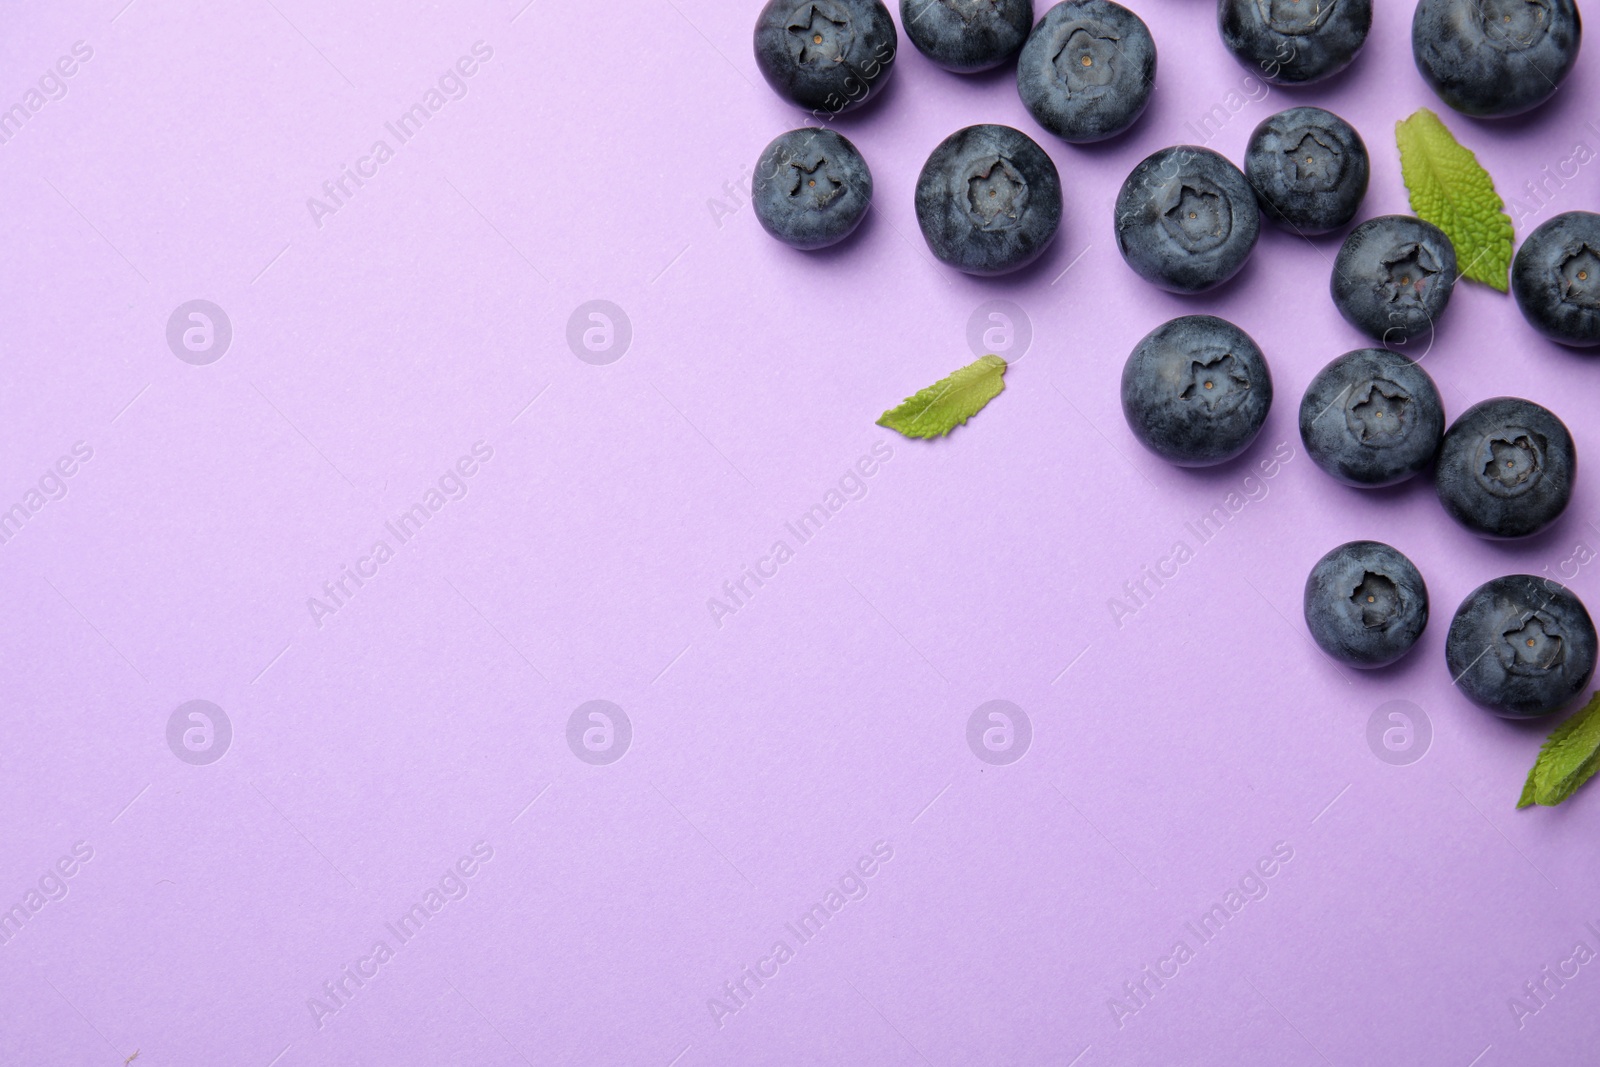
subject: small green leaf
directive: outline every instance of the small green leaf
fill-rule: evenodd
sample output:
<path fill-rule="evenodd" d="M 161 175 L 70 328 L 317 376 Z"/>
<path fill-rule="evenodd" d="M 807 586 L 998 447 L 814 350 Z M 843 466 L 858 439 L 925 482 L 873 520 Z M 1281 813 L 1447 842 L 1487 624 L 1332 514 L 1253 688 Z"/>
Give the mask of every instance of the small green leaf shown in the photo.
<path fill-rule="evenodd" d="M 1492 179 L 1470 150 L 1460 145 L 1434 112 L 1424 107 L 1395 126 L 1402 172 L 1415 215 L 1441 228 L 1454 245 L 1461 274 L 1506 293 L 1513 250 L 1513 227 Z"/>
<path fill-rule="evenodd" d="M 1597 692 L 1587 705 L 1557 727 L 1544 743 L 1528 778 L 1517 807 L 1522 808 L 1536 804 L 1550 806 L 1560 804 L 1600 770 L 1600 692 Z"/>
<path fill-rule="evenodd" d="M 876 424 L 895 430 L 909 438 L 931 438 L 945 435 L 980 411 L 1004 389 L 1003 376 L 1007 368 L 1007 361 L 996 355 L 990 354 L 921 390 L 881 416 Z"/>

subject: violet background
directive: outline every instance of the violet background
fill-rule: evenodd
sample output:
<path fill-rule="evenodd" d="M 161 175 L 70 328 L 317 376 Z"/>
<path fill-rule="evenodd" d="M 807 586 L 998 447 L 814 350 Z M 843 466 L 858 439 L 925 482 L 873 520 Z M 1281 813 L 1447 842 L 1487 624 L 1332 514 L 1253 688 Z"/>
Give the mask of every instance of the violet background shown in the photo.
<path fill-rule="evenodd" d="M 1160 47 L 1159 87 L 1136 129 L 1108 146 L 1071 148 L 1032 123 L 1007 71 L 966 79 L 937 70 L 906 43 L 881 101 L 836 123 L 873 166 L 877 208 L 854 241 L 821 255 L 789 251 L 763 234 L 739 190 L 765 142 L 804 119 L 765 87 L 750 56 L 755 2 L 596 4 L 114 0 L 14 7 L 0 36 L 0 104 L 9 106 L 80 39 L 94 56 L 0 151 L 4 293 L 0 505 L 10 507 L 78 440 L 94 455 L 0 552 L 0 906 L 10 907 L 78 840 L 95 855 L 0 952 L 0 1064 L 308 1064 L 1500 1064 L 1581 1062 L 1599 1032 L 1600 966 L 1589 964 L 1519 1030 L 1507 1001 L 1600 927 L 1600 792 L 1548 811 L 1512 809 L 1545 728 L 1508 725 L 1472 707 L 1449 686 L 1442 641 L 1454 605 L 1490 576 L 1552 569 L 1599 540 L 1594 480 L 1600 363 L 1537 338 L 1505 295 L 1461 285 L 1427 357 L 1452 417 L 1476 400 L 1509 392 L 1547 404 L 1567 420 L 1586 459 L 1572 509 L 1551 533 L 1512 547 L 1483 543 L 1450 523 L 1425 480 L 1381 494 L 1341 488 L 1303 456 L 1294 422 L 1300 392 L 1328 359 L 1364 343 L 1325 295 L 1337 237 L 1309 242 L 1268 226 L 1244 274 L 1217 294 L 1183 300 L 1139 282 L 1114 250 L 1110 206 L 1125 173 L 1234 92 L 1240 108 L 1209 143 L 1237 162 L 1256 122 L 1299 102 L 1335 109 L 1368 139 L 1374 175 L 1361 217 L 1407 209 L 1391 128 L 1420 105 L 1434 107 L 1534 218 L 1597 205 L 1589 166 L 1540 206 L 1523 187 L 1600 139 L 1593 47 L 1555 100 L 1526 122 L 1475 123 L 1443 108 L 1410 63 L 1410 3 L 1381 2 L 1365 53 L 1332 85 L 1256 98 L 1201 0 L 1136 0 Z M 1116 383 L 1131 345 L 1165 318 L 1201 310 L 1236 320 L 1269 355 L 1279 402 L 1247 460 L 1210 473 L 1176 470 L 1140 450 L 1121 420 Z M 911 192 L 923 159 L 948 132 L 989 120 L 1035 135 L 1059 165 L 1067 195 L 1062 232 L 1037 269 L 985 282 L 935 266 L 917 234 Z M 1303 576 L 1324 550 L 1356 536 L 1390 540 L 1418 562 L 1434 594 L 1434 623 L 1409 660 L 1371 675 L 1339 669 L 1310 645 L 1298 613 Z M 991 408 L 944 442 L 908 442 L 872 425 L 881 410 L 969 360 L 968 316 L 996 297 L 1023 308 L 1034 336 Z M 347 204 L 315 226 L 306 203 L 480 39 L 494 56 Z M 478 841 L 494 859 L 320 1029 L 307 1004 Z M 335 615 L 314 624 L 306 605 L 479 440 L 494 458 Z M 1295 457 L 1149 604 L 1118 627 L 1107 604 L 1282 442 Z M 737 614 L 714 626 L 707 604 L 879 442 L 894 456 Z M 1032 749 L 1009 767 L 980 763 L 964 740 L 971 711 L 994 697 L 1016 701 L 1033 723 Z M 235 337 L 219 362 L 191 367 L 166 347 L 167 316 L 197 296 L 224 307 Z M 568 715 L 596 697 L 619 703 L 634 727 L 624 759 L 591 767 L 567 748 Z M 222 760 L 191 767 L 166 746 L 168 715 L 191 698 L 222 706 L 235 734 Z M 1389 700 L 1413 701 L 1432 723 L 1432 750 L 1409 767 L 1381 762 L 1366 741 L 1369 716 Z M 607 367 L 580 362 L 564 340 L 573 309 L 598 297 L 625 309 L 632 347 Z M 894 856 L 809 944 L 783 930 L 879 840 Z M 1184 929 L 1280 841 L 1294 856 L 1208 945 Z M 1119 1028 L 1107 1002 L 1182 937 L 1197 956 Z M 797 953 L 719 1028 L 707 1003 L 782 936 Z M 1568 584 L 1600 606 L 1593 563 Z"/>

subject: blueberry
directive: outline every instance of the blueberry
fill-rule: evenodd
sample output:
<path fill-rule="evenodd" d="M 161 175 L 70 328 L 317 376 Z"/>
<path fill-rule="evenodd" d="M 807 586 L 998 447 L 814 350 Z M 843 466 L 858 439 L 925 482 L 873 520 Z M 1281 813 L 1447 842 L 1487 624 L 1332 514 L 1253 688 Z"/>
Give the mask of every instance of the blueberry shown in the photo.
<path fill-rule="evenodd" d="M 1427 625 L 1429 615 L 1427 586 L 1411 559 L 1387 544 L 1363 539 L 1343 544 L 1324 555 L 1309 573 L 1304 590 L 1304 616 L 1311 634 L 1323 651 L 1341 663 L 1364 669 L 1388 666 L 1402 657 L 1413 647 Z"/>
<path fill-rule="evenodd" d="M 1033 22 L 1033 0 L 900 0 L 901 23 L 915 47 L 937 65 L 957 73 L 970 73 L 991 69 L 1015 56 L 1026 40 Z"/>
<path fill-rule="evenodd" d="M 1135 347 L 1125 365 L 1121 382 L 1122 407 L 1129 427 L 1146 447 L 1177 465 L 1197 467 L 1218 464 L 1241 454 L 1259 434 L 1271 405 L 1273 389 L 1270 373 L 1262 352 L 1249 335 L 1230 322 L 1210 315 L 1189 315 L 1170 320 L 1147 335 Z"/>
<path fill-rule="evenodd" d="M 1513 575 L 1493 580 L 1479 587 L 1465 599 L 1453 618 L 1446 643 L 1447 664 L 1454 682 L 1470 699 L 1507 719 L 1535 718 L 1555 712 L 1585 688 L 1595 668 L 1597 643 L 1595 626 L 1582 602 L 1571 591 L 1550 579 L 1526 575 Z"/>
<path fill-rule="evenodd" d="M 1552 96 L 1576 63 L 1581 37 L 1580 17 L 1574 0 L 1419 0 L 1412 22 L 1412 51 L 1419 72 L 1443 101 L 1458 112 L 1479 117 L 1505 117 L 1528 111 Z"/>
<path fill-rule="evenodd" d="M 985 124 L 963 128 L 941 142 L 926 161 L 916 185 L 915 205 L 918 221 L 929 248 L 943 262 L 969 274 L 996 275 L 1014 271 L 1035 260 L 1053 240 L 1062 214 L 1062 196 L 1058 171 L 1049 156 L 1028 135 L 1008 126 Z"/>
<path fill-rule="evenodd" d="M 768 145 L 758 160 L 752 188 L 752 200 L 757 218 L 768 233 L 787 244 L 800 249 L 817 249 L 839 242 L 855 230 L 870 207 L 873 185 L 870 169 L 852 142 L 834 131 L 816 128 L 801 128 L 782 134 Z"/>
<path fill-rule="evenodd" d="M 896 56 L 897 36 L 891 16 L 881 0 L 768 0 L 758 17 L 754 37 L 755 60 L 768 84 L 784 98 L 817 114 L 835 114 L 851 110 L 866 102 L 888 79 Z"/>
<path fill-rule="evenodd" d="M 1431 224 L 1411 216 L 1389 215 L 1366 220 L 1347 236 L 1337 256 L 1330 283 L 1334 303 L 1349 322 L 1378 340 L 1397 344 L 1428 333 L 1448 303 L 1456 280 L 1457 261 L 1452 242 L 1443 232 Z"/>
<path fill-rule="evenodd" d="M 1304 235 L 1319 235 L 1342 227 L 1352 221 L 1367 191 L 1370 173 L 1368 152 L 1358 132 L 1337 115 L 1317 107 L 1303 106 L 1282 111 L 1264 120 L 1255 128 L 1248 146 L 1244 170 L 1266 215 Z"/>
<path fill-rule="evenodd" d="M 1144 111 L 1152 89 L 1156 67 L 1156 46 L 1144 22 L 1130 10 L 1110 0 L 1067 0 L 1052 7 L 1028 37 L 1017 62 L 1018 94 L 1036 121 L 1056 135 L 1074 144 L 1100 141 L 1127 130 Z"/>
<path fill-rule="evenodd" d="M 1342 71 L 1353 61 L 1365 42 L 1372 20 L 1372 0 L 1218 0 L 1218 26 L 1224 43 L 1239 61 L 1273 84 L 1292 85 L 1316 82 Z"/>
<path fill-rule="evenodd" d="M 1128 265 L 1148 281 L 1173 292 L 1196 293 L 1216 287 L 1235 275 L 1248 257 L 1259 235 L 1260 217 L 1254 193 L 1241 172 L 1225 158 L 1210 149 L 1194 146 L 1174 146 L 1154 153 L 1139 164 L 1122 185 L 1115 205 L 1115 231 L 1119 249 Z"/>
<path fill-rule="evenodd" d="M 1508 539 L 1530 536 L 1546 528 L 1563 513 L 1571 497 L 1577 462 L 1573 441 L 1564 423 L 1544 407 L 1523 399 L 1503 397 L 1480 402 L 1467 410 L 1448 428 L 1439 452 L 1435 487 L 1446 510 L 1465 527 L 1488 538 Z"/>
<path fill-rule="evenodd" d="M 1567 345 L 1585 347 L 1600 344 L 1600 214 L 1574 210 L 1549 219 L 1526 238 L 1516 254 L 1510 279 L 1519 306 L 1528 323 L 1547 337 Z"/>
<path fill-rule="evenodd" d="M 1404 481 L 1423 471 L 1437 453 L 1446 424 L 1440 395 L 1431 377 L 1415 362 L 1385 349 L 1369 348 L 1349 352 L 1333 360 L 1313 379 L 1302 400 L 1299 413 L 1300 433 L 1310 456 L 1319 467 L 1343 483 L 1363 487 L 1388 486 Z"/>

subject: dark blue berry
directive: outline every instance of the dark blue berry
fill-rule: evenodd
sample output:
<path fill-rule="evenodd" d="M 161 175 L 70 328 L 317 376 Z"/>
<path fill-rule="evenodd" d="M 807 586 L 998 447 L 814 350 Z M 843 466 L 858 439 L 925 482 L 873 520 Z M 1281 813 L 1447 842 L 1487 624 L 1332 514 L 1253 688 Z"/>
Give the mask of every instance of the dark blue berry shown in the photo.
<path fill-rule="evenodd" d="M 1210 149 L 1194 146 L 1176 146 L 1155 152 L 1138 165 L 1123 184 L 1116 201 L 1115 234 L 1124 260 L 1145 279 L 1167 290 L 1192 294 L 1214 288 L 1231 278 L 1244 264 L 1259 237 L 1260 217 L 1255 195 L 1243 174 L 1230 161 Z"/>
<path fill-rule="evenodd" d="M 1540 532 L 1561 516 L 1570 501 L 1577 463 L 1573 441 L 1564 423 L 1544 407 L 1523 399 L 1503 397 L 1481 402 L 1465 411 L 1448 429 L 1440 449 L 1436 473 L 1436 490 L 1446 510 L 1465 527 L 1483 536 L 1499 539 L 1521 538 Z"/>
<path fill-rule="evenodd" d="M 1446 424 L 1440 395 L 1431 377 L 1416 363 L 1386 349 L 1368 348 L 1346 353 L 1328 364 L 1312 381 L 1303 398 L 1299 413 L 1299 430 L 1310 457 L 1325 471 L 1343 483 L 1363 487 L 1389 486 L 1406 480 L 1421 472 L 1436 456 Z"/>
<path fill-rule="evenodd" d="M 1368 152 L 1358 132 L 1341 118 L 1321 108 L 1305 106 L 1285 110 L 1267 118 L 1255 128 L 1249 143 L 1244 171 L 1266 216 L 1303 235 L 1318 235 L 1343 227 L 1354 218 L 1368 187 L 1370 171 Z"/>
<path fill-rule="evenodd" d="M 1465 599 L 1453 618 L 1446 643 L 1446 661 L 1454 682 L 1470 699 L 1507 719 L 1535 718 L 1555 712 L 1584 690 L 1595 670 L 1597 643 L 1596 627 L 1582 602 L 1567 588 L 1549 579 L 1524 574 L 1498 578 L 1479 587 Z"/>
<path fill-rule="evenodd" d="M 1000 65 L 1016 55 L 1027 38 L 1033 22 L 1033 0 L 900 0 L 901 23 L 915 47 L 937 65 L 958 73 L 978 72 Z"/>
<path fill-rule="evenodd" d="M 1431 332 L 1449 302 L 1457 276 L 1457 257 L 1450 239 L 1434 225 L 1408 215 L 1386 215 L 1367 220 L 1348 234 L 1336 258 L 1330 284 L 1333 301 L 1344 318 L 1375 339 L 1396 345 Z"/>
<path fill-rule="evenodd" d="M 1148 449 L 1181 466 L 1210 466 L 1241 454 L 1258 435 L 1270 408 L 1273 392 L 1271 376 L 1263 353 L 1248 334 L 1230 322 L 1207 314 L 1177 317 L 1154 330 L 1136 345 L 1125 365 L 1121 381 L 1122 407 L 1130 429 Z"/>
<path fill-rule="evenodd" d="M 1528 111 L 1553 95 L 1576 63 L 1581 37 L 1580 17 L 1574 0 L 1420 0 L 1415 9 L 1412 27 L 1413 54 L 1419 72 L 1443 101 L 1459 112 L 1478 117 L 1505 117 Z"/>
<path fill-rule="evenodd" d="M 994 276 L 1016 270 L 1035 260 L 1047 247 L 1057 231 L 1062 211 L 1061 185 L 1055 164 L 1037 143 L 1019 130 L 1002 125 L 985 124 L 967 127 L 949 136 L 935 148 L 922 170 L 916 186 L 915 207 L 920 228 L 931 251 L 941 261 L 966 273 Z"/>
<path fill-rule="evenodd" d="M 768 0 L 758 17 L 754 35 L 755 60 L 768 83 L 779 95 L 816 114 L 834 114 L 852 110 L 874 97 L 892 71 L 898 39 L 891 15 L 881 0 Z"/>
<path fill-rule="evenodd" d="M 757 218 L 768 232 L 785 243 L 800 249 L 816 249 L 836 243 L 854 231 L 870 208 L 873 185 L 868 165 L 851 142 L 834 131 L 804 127 L 781 135 L 770 143 L 759 158 L 753 182 L 752 198 Z"/>
<path fill-rule="evenodd" d="M 1052 7 L 1029 35 L 1019 57 L 1017 74 L 1019 95 L 1036 122 L 1068 142 L 1085 143 L 1106 139 L 1127 130 L 1144 111 L 1153 87 L 1156 68 L 1156 47 L 1147 27 L 1137 15 L 1111 0 L 1067 0 Z"/>
<path fill-rule="evenodd" d="M 1309 573 L 1304 590 L 1304 617 L 1314 640 L 1329 656 L 1342 663 L 1359 668 L 1375 668 L 1389 665 L 1404 656 L 1414 645 L 1427 625 L 1429 614 L 1427 587 L 1419 571 L 1404 554 L 1381 542 L 1362 540 L 1343 544 L 1324 555 Z"/>
<path fill-rule="evenodd" d="M 1511 273 L 1512 288 L 1525 320 L 1542 334 L 1565 345 L 1585 347 L 1600 344 L 1600 214 L 1574 210 L 1549 219 L 1526 238 L 1516 254 Z"/>
<path fill-rule="evenodd" d="M 1240 62 L 1273 84 L 1292 85 L 1316 82 L 1342 71 L 1353 61 L 1365 42 L 1372 20 L 1372 0 L 1218 0 L 1218 27 L 1225 45 Z"/>

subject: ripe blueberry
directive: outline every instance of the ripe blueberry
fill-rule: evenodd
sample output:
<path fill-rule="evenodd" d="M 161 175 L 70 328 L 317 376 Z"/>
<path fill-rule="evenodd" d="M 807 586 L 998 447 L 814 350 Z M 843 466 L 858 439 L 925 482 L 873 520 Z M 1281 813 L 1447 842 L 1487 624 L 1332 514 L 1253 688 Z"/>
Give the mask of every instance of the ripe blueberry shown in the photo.
<path fill-rule="evenodd" d="M 901 23 L 915 47 L 937 65 L 957 73 L 969 73 L 992 69 L 1016 55 L 1026 39 L 1033 22 L 1033 0 L 900 0 Z"/>
<path fill-rule="evenodd" d="M 1547 337 L 1567 345 L 1584 347 L 1600 344 L 1600 214 L 1574 210 L 1549 219 L 1526 238 L 1516 254 L 1511 274 L 1512 287 L 1519 306 L 1528 323 Z"/>
<path fill-rule="evenodd" d="M 1310 456 L 1323 470 L 1345 484 L 1364 487 L 1393 485 L 1413 477 L 1434 460 L 1446 425 L 1439 392 L 1430 376 L 1417 364 L 1386 349 L 1368 348 L 1346 353 L 1330 363 L 1313 379 L 1302 400 L 1299 413 L 1300 433 Z"/>
<path fill-rule="evenodd" d="M 1265 421 L 1274 394 L 1267 361 L 1251 337 L 1234 324 L 1208 314 L 1178 317 L 1155 329 L 1136 345 L 1125 365 L 1121 381 L 1121 399 L 1128 426 L 1146 447 L 1177 465 L 1196 467 L 1218 464 L 1241 454 L 1256 437 Z"/>
<path fill-rule="evenodd" d="M 1085 143 L 1107 139 L 1129 128 L 1146 108 L 1156 71 L 1156 47 L 1147 27 L 1137 15 L 1111 0 L 1067 0 L 1052 7 L 1029 35 L 1019 57 L 1017 73 L 1019 95 L 1032 116 L 1049 131 L 1070 142 Z"/>
<path fill-rule="evenodd" d="M 1266 216 L 1303 235 L 1323 234 L 1341 227 L 1352 221 L 1367 190 L 1370 170 L 1368 153 L 1359 133 L 1337 115 L 1317 107 L 1303 106 L 1282 111 L 1264 120 L 1255 129 L 1249 142 L 1244 171 Z"/>
<path fill-rule="evenodd" d="M 1389 215 L 1369 219 L 1349 233 L 1337 255 L 1330 284 L 1334 304 L 1348 321 L 1377 340 L 1398 344 L 1430 332 L 1448 303 L 1456 280 L 1457 260 L 1453 244 L 1443 232 L 1431 224 L 1411 216 Z"/>
<path fill-rule="evenodd" d="M 1584 689 L 1595 669 L 1597 641 L 1595 625 L 1581 601 L 1566 588 L 1550 579 L 1524 574 L 1498 578 L 1479 587 L 1465 599 L 1453 618 L 1446 643 L 1447 664 L 1455 683 L 1469 698 L 1502 717 L 1516 719 L 1535 718 L 1556 711 Z"/>
<path fill-rule="evenodd" d="M 1363 539 L 1343 544 L 1324 555 L 1309 573 L 1304 590 L 1304 614 L 1307 626 L 1319 646 L 1334 660 L 1359 668 L 1381 668 L 1398 660 L 1411 649 L 1425 629 L 1429 615 L 1427 587 L 1421 575 L 1411 560 L 1388 544 Z"/>
<path fill-rule="evenodd" d="M 890 13 L 881 0 L 768 0 L 758 17 L 754 35 L 755 60 L 768 84 L 784 98 L 817 114 L 834 114 L 852 110 L 865 102 L 890 77 L 898 39 Z"/>
<path fill-rule="evenodd" d="M 1479 117 L 1502 117 L 1524 113 L 1552 96 L 1576 63 L 1581 35 L 1580 17 L 1574 0 L 1420 0 L 1415 9 L 1412 27 L 1413 56 L 1419 72 L 1444 102 L 1461 113 Z"/>
<path fill-rule="evenodd" d="M 1226 46 L 1243 65 L 1259 71 L 1266 81 L 1283 85 L 1307 84 L 1327 78 L 1346 68 L 1362 48 L 1372 22 L 1372 0 L 1218 0 L 1218 27 Z"/>
<path fill-rule="evenodd" d="M 752 199 L 758 220 L 770 234 L 787 244 L 800 249 L 816 249 L 837 243 L 855 230 L 870 207 L 873 185 L 868 165 L 851 142 L 834 131 L 816 128 L 801 128 L 781 135 L 770 143 L 759 158 L 753 182 Z"/>
<path fill-rule="evenodd" d="M 969 274 L 996 275 L 1016 270 L 1035 260 L 1054 238 L 1062 214 L 1062 196 L 1058 171 L 1049 156 L 1029 136 L 1009 126 L 987 124 L 965 127 L 940 142 L 924 165 L 915 188 L 915 208 L 920 228 L 931 251 L 943 262 Z"/>
<path fill-rule="evenodd" d="M 1530 536 L 1546 528 L 1562 514 L 1570 501 L 1577 462 L 1573 441 L 1563 421 L 1542 406 L 1519 398 L 1501 397 L 1478 403 L 1462 414 L 1448 429 L 1441 445 L 1436 472 L 1436 490 L 1446 510 L 1465 527 L 1488 538 L 1509 539 Z"/>
<path fill-rule="evenodd" d="M 1147 280 L 1167 290 L 1191 294 L 1208 290 L 1228 280 L 1242 267 L 1259 237 L 1260 217 L 1254 193 L 1242 173 L 1222 155 L 1198 146 L 1174 146 L 1154 153 L 1139 164 L 1122 185 L 1115 206 L 1115 231 L 1119 249 L 1128 265 Z"/>

